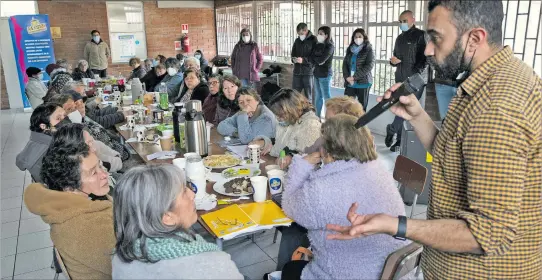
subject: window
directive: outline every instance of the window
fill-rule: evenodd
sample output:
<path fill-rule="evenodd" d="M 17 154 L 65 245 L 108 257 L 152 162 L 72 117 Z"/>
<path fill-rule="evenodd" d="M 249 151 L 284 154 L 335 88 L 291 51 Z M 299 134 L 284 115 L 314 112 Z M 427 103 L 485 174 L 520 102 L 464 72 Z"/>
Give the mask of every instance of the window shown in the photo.
<path fill-rule="evenodd" d="M 252 11 L 252 4 L 245 4 L 232 7 L 227 7 L 216 9 L 217 38 L 218 46 L 218 54 L 230 56 L 235 45 L 240 39 L 240 31 L 244 28 L 249 28 L 254 35 L 254 30 L 252 30 L 253 25 L 252 24 L 253 20 Z"/>
<path fill-rule="evenodd" d="M 111 55 L 113 63 L 127 63 L 131 57 L 147 58 L 147 53 L 146 42 L 142 2 L 107 2 L 107 12 L 109 27 Z"/>
<path fill-rule="evenodd" d="M 37 1 L 0 1 L 0 5 L 1 17 L 8 17 L 16 15 L 28 15 L 37 14 Z"/>

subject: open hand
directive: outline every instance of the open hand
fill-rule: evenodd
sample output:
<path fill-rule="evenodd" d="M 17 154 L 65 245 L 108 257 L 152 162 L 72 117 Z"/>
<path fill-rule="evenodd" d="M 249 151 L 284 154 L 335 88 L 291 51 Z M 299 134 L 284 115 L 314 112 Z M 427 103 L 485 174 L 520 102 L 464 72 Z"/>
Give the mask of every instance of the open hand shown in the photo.
<path fill-rule="evenodd" d="M 411 94 L 407 96 L 401 96 L 398 103 L 391 107 L 390 110 L 392 113 L 406 120 L 411 120 L 421 115 L 424 111 L 415 95 Z M 385 93 L 383 97 L 378 97 L 376 102 L 380 102 L 383 99 L 389 99 L 393 91 L 397 90 L 403 83 L 398 83 L 389 88 Z"/>
<path fill-rule="evenodd" d="M 385 233 L 391 235 L 395 234 L 397 231 L 397 227 L 398 223 L 397 218 L 394 218 L 385 214 L 375 214 L 361 215 L 356 213 L 358 206 L 355 202 L 350 208 L 347 215 L 347 218 L 351 224 L 351 226 L 344 226 L 332 224 L 328 224 L 326 228 L 338 233 L 328 235 L 326 239 L 333 240 L 348 240 L 380 233 Z"/>
<path fill-rule="evenodd" d="M 401 60 L 394 56 L 390 59 L 390 61 L 393 65 L 397 65 L 397 64 L 401 63 Z"/>
<path fill-rule="evenodd" d="M 299 57 L 297 57 L 295 61 L 297 62 L 295 63 L 303 63 L 303 58 Z"/>

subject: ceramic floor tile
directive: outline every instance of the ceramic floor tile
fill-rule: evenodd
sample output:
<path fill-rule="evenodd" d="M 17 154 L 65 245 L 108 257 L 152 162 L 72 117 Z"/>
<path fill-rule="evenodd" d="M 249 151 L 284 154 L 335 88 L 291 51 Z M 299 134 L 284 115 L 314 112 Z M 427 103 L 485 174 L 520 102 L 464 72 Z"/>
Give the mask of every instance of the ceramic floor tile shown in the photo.
<path fill-rule="evenodd" d="M 7 198 L 18 197 L 22 196 L 23 192 L 23 190 L 22 183 L 20 187 L 2 188 L 0 191 L 0 198 L 4 199 Z"/>
<path fill-rule="evenodd" d="M 4 224 L 4 223 L 17 221 L 20 219 L 21 209 L 22 208 L 13 208 L 15 209 L 2 210 L 1 213 L 1 223 Z"/>
<path fill-rule="evenodd" d="M 272 234 L 265 235 L 258 237 L 255 241 L 258 246 L 271 258 L 275 258 L 278 257 L 279 248 L 281 237 L 280 231 L 277 237 L 276 243 L 273 243 L 274 232 L 272 232 Z"/>
<path fill-rule="evenodd" d="M 2 257 L 1 260 L 0 268 L 1 276 L 2 278 L 9 277 L 13 277 L 15 259 L 15 255 L 10 255 L 12 256 Z"/>
<path fill-rule="evenodd" d="M 264 274 L 267 273 L 275 271 L 276 267 L 276 263 L 272 260 L 265 260 L 267 261 L 260 262 L 249 266 L 243 267 L 239 269 L 241 273 L 242 274 L 252 280 L 260 280 L 262 279 Z"/>
<path fill-rule="evenodd" d="M 224 250 L 231 255 L 232 259 L 238 267 L 242 267 L 247 266 L 270 259 L 267 254 L 263 251 L 254 243 L 250 240 L 246 240 L 242 242 L 225 248 Z"/>
<path fill-rule="evenodd" d="M 50 248 L 45 248 L 24 253 L 18 254 L 17 255 L 14 274 L 17 275 L 32 272 L 46 268 L 50 268 L 53 259 L 52 254 L 53 250 L 51 246 Z"/>
<path fill-rule="evenodd" d="M 17 242 L 17 237 L 10 237 L 12 238 L 7 238 L 1 239 L 0 244 L 1 257 L 5 257 L 10 255 L 14 255 L 16 254 Z"/>
<path fill-rule="evenodd" d="M 13 279 L 21 280 L 48 279 L 54 279 L 55 271 L 49 267 L 50 268 L 46 268 L 31 272 L 17 275 L 14 276 Z M 58 279 L 66 279 L 63 274 L 60 274 Z"/>
<path fill-rule="evenodd" d="M 6 238 L 15 237 L 18 235 L 19 225 L 19 221 L 15 221 L 13 222 L 5 223 L 1 225 L 1 237 L 2 239 Z"/>
<path fill-rule="evenodd" d="M 19 234 L 21 235 L 38 232 L 42 231 L 49 230 L 49 225 L 44 222 L 41 218 L 42 217 L 38 217 L 36 218 L 21 220 L 20 223 Z"/>
<path fill-rule="evenodd" d="M 42 231 L 29 234 L 21 235 L 20 234 L 18 238 L 17 253 L 22 253 L 31 251 L 44 248 L 52 247 L 53 245 L 50 236 L 50 230 L 45 230 L 47 231 Z"/>
<path fill-rule="evenodd" d="M 15 197 L 3 199 L 0 200 L 0 210 L 5 210 L 17 208 L 20 208 L 22 204 L 22 196 L 18 196 L 20 197 Z"/>

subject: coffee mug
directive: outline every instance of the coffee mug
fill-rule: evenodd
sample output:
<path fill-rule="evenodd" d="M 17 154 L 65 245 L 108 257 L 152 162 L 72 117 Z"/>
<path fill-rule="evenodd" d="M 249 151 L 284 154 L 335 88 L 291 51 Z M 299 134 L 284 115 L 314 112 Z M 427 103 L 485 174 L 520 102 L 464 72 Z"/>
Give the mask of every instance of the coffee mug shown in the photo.
<path fill-rule="evenodd" d="M 252 164 L 256 164 L 260 163 L 260 157 L 261 149 L 260 145 L 254 144 L 248 146 L 247 156 L 251 163 Z"/>
<path fill-rule="evenodd" d="M 130 116 L 126 116 L 126 119 L 127 125 L 129 129 L 133 129 L 135 126 L 135 117 L 132 115 L 128 115 Z"/>

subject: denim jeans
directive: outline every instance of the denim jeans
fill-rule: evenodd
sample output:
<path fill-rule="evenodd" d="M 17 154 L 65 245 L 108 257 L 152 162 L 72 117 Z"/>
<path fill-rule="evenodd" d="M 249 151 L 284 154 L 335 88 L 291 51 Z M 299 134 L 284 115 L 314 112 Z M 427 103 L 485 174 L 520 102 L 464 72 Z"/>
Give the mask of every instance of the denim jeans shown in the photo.
<path fill-rule="evenodd" d="M 321 78 L 315 77 L 314 80 L 314 85 L 315 90 L 314 91 L 316 111 L 318 117 L 321 117 L 321 114 L 322 108 L 325 102 L 326 101 L 331 98 L 331 92 L 330 94 L 331 86 L 331 82 L 332 76 L 329 76 L 325 78 Z"/>
<path fill-rule="evenodd" d="M 312 104 L 313 100 L 313 76 L 311 75 L 294 75 L 293 77 L 292 84 L 292 88 L 301 93 L 303 90 L 305 97 L 307 97 Z"/>
<path fill-rule="evenodd" d="M 457 89 L 457 88 L 452 86 L 441 84 L 436 83 L 435 85 L 435 89 L 438 103 L 439 111 L 439 112 L 441 119 L 444 119 L 447 113 L 449 104 L 450 103 L 452 98 L 456 95 Z"/>

